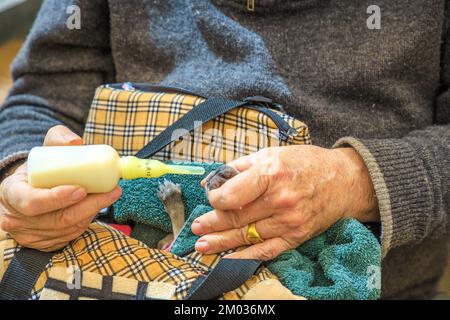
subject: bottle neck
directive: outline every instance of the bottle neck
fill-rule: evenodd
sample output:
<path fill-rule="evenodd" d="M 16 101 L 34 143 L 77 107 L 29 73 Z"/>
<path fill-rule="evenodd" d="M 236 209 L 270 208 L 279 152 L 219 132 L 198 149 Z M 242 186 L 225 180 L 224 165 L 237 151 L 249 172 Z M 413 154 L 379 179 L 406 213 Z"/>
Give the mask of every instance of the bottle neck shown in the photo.
<path fill-rule="evenodd" d="M 142 159 L 132 156 L 129 156 L 121 158 L 120 163 L 120 167 L 121 177 L 128 180 L 132 179 L 143 178 L 157 178 L 163 175 L 168 174 L 202 175 L 205 174 L 205 168 L 198 166 L 169 165 L 167 165 L 162 162 L 157 160 L 147 159 Z"/>
<path fill-rule="evenodd" d="M 156 178 L 170 172 L 169 168 L 163 163 L 157 160 L 147 159 L 142 159 L 132 156 L 128 156 L 126 157 L 122 157 L 120 161 L 121 170 L 121 174 L 122 178 L 127 180 L 141 178 Z"/>

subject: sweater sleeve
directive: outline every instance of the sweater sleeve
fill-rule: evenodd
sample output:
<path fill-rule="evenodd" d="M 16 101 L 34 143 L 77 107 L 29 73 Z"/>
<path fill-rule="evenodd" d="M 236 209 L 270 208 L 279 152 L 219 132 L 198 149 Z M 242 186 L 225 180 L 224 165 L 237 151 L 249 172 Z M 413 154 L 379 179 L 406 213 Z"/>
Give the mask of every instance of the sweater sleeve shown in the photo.
<path fill-rule="evenodd" d="M 404 245 L 411 245 L 416 244 L 428 237 L 438 237 L 450 233 L 449 218 L 450 194 L 450 125 L 437 125 L 413 132 L 401 139 L 390 139 L 370 140 L 347 137 L 338 140 L 334 147 L 351 146 L 361 155 L 367 167 L 373 183 L 378 202 L 382 227 L 382 256 L 386 256 L 390 249 Z"/>
<path fill-rule="evenodd" d="M 389 250 L 404 245 L 415 245 L 427 238 L 441 237 L 450 234 L 450 34 L 449 29 L 450 23 L 449 12 L 445 12 L 447 17 L 443 35 L 441 82 L 441 91 L 436 97 L 434 113 L 434 125 L 411 132 L 402 138 L 388 139 L 360 139 L 356 137 L 345 137 L 337 141 L 334 147 L 351 146 L 361 155 L 367 167 L 372 180 L 378 201 L 381 219 L 382 235 L 382 256 L 385 257 Z"/>
<path fill-rule="evenodd" d="M 99 0 L 45 0 L 40 10 L 32 28 L 12 66 L 13 85 L 5 102 L 0 108 L 0 180 L 10 166 L 27 156 L 28 151 L 33 147 L 42 144 L 46 133 L 51 126 L 62 124 L 81 134 L 95 89 L 98 85 L 114 80 L 114 68 L 110 52 L 109 37 L 109 23 L 107 2 Z M 71 23 L 79 12 L 80 28 L 69 28 Z"/>

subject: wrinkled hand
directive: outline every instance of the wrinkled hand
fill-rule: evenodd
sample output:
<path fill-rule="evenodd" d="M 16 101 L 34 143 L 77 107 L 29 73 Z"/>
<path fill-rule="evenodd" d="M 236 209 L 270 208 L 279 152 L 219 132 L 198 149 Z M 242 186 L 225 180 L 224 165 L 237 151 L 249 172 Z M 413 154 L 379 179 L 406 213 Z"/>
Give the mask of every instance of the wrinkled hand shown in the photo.
<path fill-rule="evenodd" d="M 197 251 L 206 254 L 219 252 L 244 246 L 249 246 L 228 256 L 230 258 L 240 258 L 270 260 L 323 232 L 343 217 L 353 217 L 363 222 L 379 221 L 378 207 L 373 188 L 367 169 L 359 155 L 352 148 L 328 149 L 312 146 L 290 146 L 288 147 L 268 148 L 229 163 L 229 165 L 237 169 L 240 173 L 224 183 L 220 188 L 210 191 L 207 195 L 214 210 L 196 219 L 191 227 L 194 234 L 203 235 L 197 242 L 195 247 Z M 256 229 L 264 242 L 252 245 L 247 239 L 247 225 L 256 221 Z"/>
<path fill-rule="evenodd" d="M 121 189 L 117 188 L 108 194 L 87 195 L 85 190 L 81 187 L 68 185 L 55 187 L 51 189 L 39 189 L 33 188 L 28 184 L 27 167 L 26 163 L 21 166 L 11 175 L 2 181 L 0 185 L 0 229 L 8 233 L 21 245 L 43 251 L 53 251 L 63 247 L 68 243 L 82 234 L 87 228 L 92 220 L 99 211 L 115 202 L 121 195 Z M 83 142 L 81 138 L 64 126 L 57 126 L 50 129 L 46 136 L 44 145 L 49 146 L 81 145 Z"/>

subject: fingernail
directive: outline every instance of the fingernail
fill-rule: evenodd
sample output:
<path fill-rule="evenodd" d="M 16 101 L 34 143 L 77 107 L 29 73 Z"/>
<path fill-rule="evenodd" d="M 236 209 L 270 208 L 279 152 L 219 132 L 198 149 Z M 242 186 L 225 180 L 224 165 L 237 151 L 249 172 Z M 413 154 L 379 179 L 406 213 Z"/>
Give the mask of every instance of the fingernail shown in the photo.
<path fill-rule="evenodd" d="M 122 194 L 122 190 L 120 189 L 115 189 L 110 195 L 112 200 L 114 201 L 118 200 L 121 196 Z"/>
<path fill-rule="evenodd" d="M 73 142 L 77 140 L 81 138 L 77 135 L 73 133 L 68 133 L 63 136 L 65 141 L 70 142 L 68 143 Z"/>
<path fill-rule="evenodd" d="M 72 200 L 74 201 L 78 201 L 82 199 L 86 196 L 86 193 L 84 189 L 80 188 L 76 190 L 72 193 Z"/>
<path fill-rule="evenodd" d="M 205 253 L 209 250 L 209 245 L 207 241 L 205 240 L 200 239 L 200 240 L 196 242 L 195 246 L 195 250 L 200 252 Z"/>
<path fill-rule="evenodd" d="M 194 220 L 191 226 L 191 230 L 194 234 L 198 235 L 202 234 L 202 226 L 200 222 L 196 220 Z"/>

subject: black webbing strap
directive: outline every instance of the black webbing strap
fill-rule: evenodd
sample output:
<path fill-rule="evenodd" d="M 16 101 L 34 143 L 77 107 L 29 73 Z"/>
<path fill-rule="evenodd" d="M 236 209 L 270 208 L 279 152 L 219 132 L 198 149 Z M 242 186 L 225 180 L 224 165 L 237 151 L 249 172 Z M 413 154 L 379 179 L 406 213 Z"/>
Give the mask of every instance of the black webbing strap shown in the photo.
<path fill-rule="evenodd" d="M 39 276 L 43 271 L 45 267 L 56 252 L 51 252 L 49 253 L 27 248 L 21 248 L 14 256 L 3 276 L 3 277 L 0 283 L 0 300 L 26 300 L 30 299 L 32 290 Z"/>
<path fill-rule="evenodd" d="M 226 292 L 234 290 L 240 286 L 254 274 L 262 262 L 258 260 L 228 259 L 222 259 L 218 263 L 210 272 L 207 276 L 200 277 L 196 280 L 188 293 L 186 300 L 206 300 L 213 299 Z M 216 98 L 211 98 L 196 106 L 191 110 L 167 128 L 152 140 L 135 155 L 140 158 L 149 158 L 162 149 L 179 138 L 179 136 L 175 135 L 175 131 L 181 129 L 185 132 L 194 130 L 197 125 L 201 125 L 222 115 L 233 109 L 249 104 L 249 101 L 238 101 Z"/>
<path fill-rule="evenodd" d="M 221 259 L 215 267 L 205 276 L 198 278 L 194 283 L 188 293 L 186 300 L 207 300 L 214 299 L 225 293 L 236 289 L 255 274 L 256 271 L 263 262 L 259 260 L 245 259 Z"/>
<path fill-rule="evenodd" d="M 222 115 L 231 110 L 244 105 L 248 105 L 250 103 L 243 101 L 239 101 L 217 98 L 211 98 L 196 106 L 183 116 L 168 127 L 152 140 L 136 154 L 137 157 L 142 158 L 149 158 L 162 149 L 171 143 L 177 140 L 180 136 L 175 135 L 176 130 L 191 131 L 195 129 L 196 125 L 201 125 L 217 117 Z"/>

